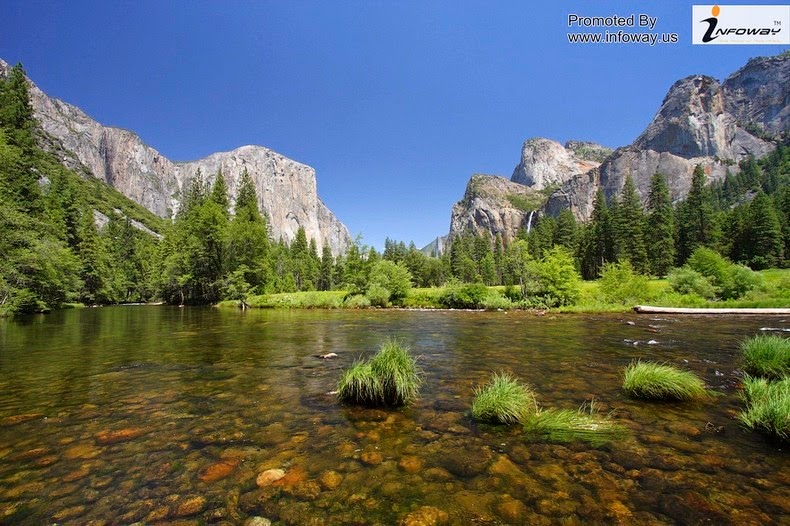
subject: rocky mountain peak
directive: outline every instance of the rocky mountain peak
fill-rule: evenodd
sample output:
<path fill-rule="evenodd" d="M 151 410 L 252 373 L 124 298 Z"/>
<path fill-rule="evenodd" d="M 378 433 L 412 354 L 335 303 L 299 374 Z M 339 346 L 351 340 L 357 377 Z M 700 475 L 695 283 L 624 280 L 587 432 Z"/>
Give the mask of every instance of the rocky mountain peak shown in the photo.
<path fill-rule="evenodd" d="M 452 210 L 449 240 L 462 232 L 489 233 L 493 236 L 500 234 L 505 242 L 515 238 L 519 230 L 528 226 L 529 216 L 534 216 L 547 198 L 541 191 L 508 180 L 500 176 L 475 174 L 469 180 L 462 200 L 455 204 Z"/>
<path fill-rule="evenodd" d="M 235 201 L 240 176 L 246 168 L 255 183 L 260 210 L 268 215 L 273 238 L 292 241 L 301 226 L 309 239 L 315 239 L 319 251 L 327 244 L 336 255 L 346 251 L 352 242 L 348 229 L 334 215 L 318 197 L 315 169 L 261 146 L 247 145 L 228 152 L 220 152 L 192 162 L 174 162 L 146 144 L 133 132 L 100 124 L 77 107 L 47 95 L 31 82 L 30 96 L 35 115 L 44 132 L 44 149 L 56 150 L 66 166 L 102 180 L 160 217 L 173 218 L 178 209 L 184 191 L 199 170 L 211 184 L 218 170 L 222 170 L 228 186 L 231 202 Z M 0 75 L 6 76 L 11 67 L 0 59 Z"/>
<path fill-rule="evenodd" d="M 512 175 L 511 180 L 516 183 L 531 187 L 536 190 L 541 190 L 548 187 L 562 184 L 574 175 L 585 172 L 597 166 L 600 162 L 592 160 L 590 155 L 586 157 L 578 156 L 574 149 L 568 148 L 553 140 L 538 137 L 526 140 L 522 147 L 521 158 Z M 589 154 L 596 148 L 603 148 L 593 143 L 583 143 L 576 140 L 572 145 L 585 155 Z"/>

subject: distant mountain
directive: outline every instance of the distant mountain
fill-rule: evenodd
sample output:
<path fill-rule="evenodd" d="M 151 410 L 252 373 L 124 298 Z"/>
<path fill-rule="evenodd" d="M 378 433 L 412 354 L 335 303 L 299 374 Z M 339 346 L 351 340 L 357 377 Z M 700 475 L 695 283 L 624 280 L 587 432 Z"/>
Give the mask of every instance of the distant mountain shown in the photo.
<path fill-rule="evenodd" d="M 255 183 L 260 209 L 268 215 L 273 239 L 293 240 L 299 227 L 304 227 L 308 239 L 315 238 L 319 251 L 327 244 L 335 255 L 342 253 L 353 243 L 349 231 L 324 204 L 317 195 L 315 170 L 261 146 L 243 146 L 232 151 L 216 153 L 194 162 L 173 162 L 145 143 L 133 132 L 99 124 L 79 108 L 47 95 L 31 82 L 31 100 L 36 117 L 49 139 L 44 148 L 58 153 L 66 166 L 101 180 L 160 217 L 172 218 L 178 210 L 182 197 L 198 170 L 209 183 L 213 183 L 217 171 L 221 169 L 228 186 L 230 197 L 234 200 L 242 172 L 247 169 Z M 7 76 L 11 67 L 0 59 L 0 76 Z"/>
<path fill-rule="evenodd" d="M 591 214 L 594 196 L 600 187 L 608 199 L 620 192 L 628 173 L 632 176 L 642 200 L 647 199 L 651 175 L 659 172 L 667 176 L 673 201 L 681 200 L 688 194 L 694 167 L 700 163 L 711 181 L 723 178 L 728 170 L 735 174 L 739 169 L 737 163 L 749 155 L 760 159 L 775 149 L 775 141 L 790 133 L 790 53 L 777 56 L 753 59 L 723 82 L 707 76 L 692 76 L 679 80 L 671 87 L 658 112 L 643 133 L 629 146 L 612 151 L 594 143 L 570 141 L 564 146 L 550 139 L 534 138 L 524 142 L 520 160 L 509 181 L 500 177 L 474 175 L 470 181 L 463 197 L 452 209 L 449 241 L 463 230 L 503 234 L 503 238 L 511 238 L 537 214 L 555 215 L 568 207 L 579 220 L 588 220 Z M 514 205 L 513 195 L 523 195 L 525 200 L 516 199 L 520 206 Z"/>

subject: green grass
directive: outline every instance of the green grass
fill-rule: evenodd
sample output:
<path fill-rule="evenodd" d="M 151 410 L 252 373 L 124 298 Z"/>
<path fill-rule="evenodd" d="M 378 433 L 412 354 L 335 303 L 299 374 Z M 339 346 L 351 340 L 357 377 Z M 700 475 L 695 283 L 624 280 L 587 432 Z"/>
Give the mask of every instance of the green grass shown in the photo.
<path fill-rule="evenodd" d="M 702 398 L 710 396 L 701 379 L 691 372 L 681 370 L 669 365 L 636 361 L 627 366 L 624 372 L 623 388 L 629 396 L 636 398 L 659 400 L 671 400 L 682 401 Z"/>
<path fill-rule="evenodd" d="M 790 376 L 775 382 L 770 382 L 764 378 L 753 378 L 747 376 L 744 380 L 744 388 L 743 397 L 748 407 L 738 415 L 739 421 L 749 429 L 760 431 L 785 442 L 790 442 Z"/>
<path fill-rule="evenodd" d="M 338 397 L 341 401 L 373 406 L 378 405 L 379 400 L 382 389 L 380 380 L 373 372 L 372 368 L 369 362 L 363 362 L 359 361 L 354 363 L 351 368 L 345 371 L 342 376 L 337 387 Z"/>
<path fill-rule="evenodd" d="M 409 354 L 409 349 L 393 338 L 383 343 L 376 355 L 366 362 L 357 362 L 343 374 L 337 386 L 338 398 L 344 402 L 370 406 L 398 406 L 407 405 L 418 399 L 421 382 L 420 372 L 415 359 Z"/>
<path fill-rule="evenodd" d="M 537 413 L 539 409 L 534 392 L 526 385 L 520 383 L 513 377 L 505 373 L 499 374 L 495 373 L 487 385 L 475 389 L 475 398 L 472 405 L 472 414 L 475 419 L 497 424 L 511 424 L 522 423 L 531 415 Z"/>
<path fill-rule="evenodd" d="M 790 340 L 782 336 L 761 334 L 743 341 L 741 345 L 746 371 L 753 375 L 776 379 L 790 375 Z"/>
<path fill-rule="evenodd" d="M 601 416 L 596 409 L 594 401 L 587 405 L 583 405 L 579 410 L 559 409 L 552 409 L 542 410 L 526 419 L 524 423 L 524 430 L 527 435 L 535 438 L 557 443 L 566 443 L 578 441 L 587 442 L 594 446 L 600 446 L 617 439 L 624 438 L 627 434 L 626 429 L 614 421 L 610 414 Z"/>
<path fill-rule="evenodd" d="M 259 308 L 294 308 L 309 309 L 313 308 L 324 309 L 341 308 L 347 292 L 343 291 L 307 291 L 303 292 L 282 293 L 251 296 L 246 299 L 249 306 Z"/>

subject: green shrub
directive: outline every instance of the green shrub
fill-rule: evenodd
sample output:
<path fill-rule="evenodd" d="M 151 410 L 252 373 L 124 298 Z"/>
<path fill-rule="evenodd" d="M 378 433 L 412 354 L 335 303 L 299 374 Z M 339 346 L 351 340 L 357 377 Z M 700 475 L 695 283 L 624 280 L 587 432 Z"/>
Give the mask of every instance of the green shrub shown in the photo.
<path fill-rule="evenodd" d="M 746 266 L 732 264 L 729 269 L 725 280 L 721 286 L 721 297 L 724 299 L 737 299 L 758 288 L 764 283 L 761 276 Z"/>
<path fill-rule="evenodd" d="M 636 398 L 663 400 L 687 400 L 696 399 L 708 396 L 703 381 L 691 372 L 679 370 L 673 366 L 653 363 L 636 361 L 632 363 L 625 369 L 624 374 L 623 388 L 629 396 Z"/>
<path fill-rule="evenodd" d="M 472 414 L 475 419 L 492 423 L 503 424 L 523 423 L 528 415 L 537 413 L 538 407 L 535 395 L 527 385 L 521 384 L 513 377 L 505 373 L 497 374 L 495 373 L 487 385 L 475 389 L 475 398 L 472 405 Z"/>
<path fill-rule="evenodd" d="M 687 262 L 688 267 L 709 279 L 713 285 L 720 287 L 725 281 L 731 265 L 729 261 L 716 251 L 706 247 L 697 247 L 689 258 Z"/>
<path fill-rule="evenodd" d="M 553 306 L 573 305 L 577 302 L 581 294 L 581 280 L 572 256 L 568 251 L 558 245 L 547 251 L 537 268 L 538 280 L 538 289 L 537 294 L 545 299 L 550 299 Z"/>
<path fill-rule="evenodd" d="M 481 283 L 463 284 L 457 283 L 448 283 L 444 291 L 439 298 L 440 304 L 446 308 L 469 309 L 479 309 L 484 308 L 486 298 L 489 292 L 488 287 Z"/>
<path fill-rule="evenodd" d="M 747 376 L 744 380 L 744 391 L 742 396 L 746 403 L 746 409 L 739 413 L 738 418 L 741 423 L 751 429 L 761 431 L 782 441 L 786 442 L 790 441 L 790 376 L 776 382 L 769 382 L 763 378 L 752 378 Z"/>
<path fill-rule="evenodd" d="M 602 416 L 596 411 L 594 401 L 589 404 L 589 408 L 584 405 L 577 411 L 565 409 L 554 409 L 542 410 L 526 419 L 524 423 L 524 430 L 528 435 L 553 442 L 564 443 L 578 441 L 584 441 L 596 446 L 624 437 L 626 433 L 625 428 L 615 422 L 610 415 Z"/>
<path fill-rule="evenodd" d="M 757 335 L 742 342 L 741 346 L 746 370 L 749 374 L 771 378 L 779 378 L 790 375 L 790 339 L 775 335 Z"/>
<path fill-rule="evenodd" d="M 487 310 L 507 310 L 513 307 L 512 301 L 495 290 L 489 290 L 483 301 L 483 307 Z"/>
<path fill-rule="evenodd" d="M 686 266 L 672 269 L 667 276 L 668 281 L 672 290 L 680 294 L 687 295 L 695 295 L 707 299 L 711 299 L 715 298 L 717 294 L 717 290 L 705 276 L 698 272 Z"/>
<path fill-rule="evenodd" d="M 369 406 L 396 406 L 407 405 L 418 398 L 421 383 L 420 372 L 414 358 L 410 356 L 409 350 L 397 341 L 392 339 L 383 343 L 376 355 L 366 362 L 357 362 L 348 370 L 343 373 L 337 387 L 338 398 L 343 402 Z"/>
<path fill-rule="evenodd" d="M 365 296 L 368 298 L 370 305 L 384 308 L 388 307 L 391 294 L 389 290 L 378 284 L 371 284 Z"/>
<path fill-rule="evenodd" d="M 632 265 L 629 261 L 624 260 L 617 263 L 608 263 L 603 266 L 599 283 L 599 288 L 605 302 L 627 305 L 631 305 L 639 303 L 648 298 L 649 293 L 647 277 L 634 272 Z"/>
<path fill-rule="evenodd" d="M 735 265 L 715 251 L 706 247 L 699 247 L 692 254 L 687 263 L 688 267 L 704 276 L 716 288 L 716 296 L 722 299 L 736 299 L 761 285 L 762 281 L 761 277 L 747 267 Z"/>
<path fill-rule="evenodd" d="M 375 287 L 375 299 L 379 300 L 383 289 L 389 292 L 386 303 L 391 302 L 399 305 L 407 295 L 412 286 L 412 276 L 408 269 L 400 263 L 396 264 L 388 260 L 381 260 L 376 263 L 371 270 L 369 278 L 367 295 L 375 305 L 376 302 L 369 292 Z"/>
<path fill-rule="evenodd" d="M 371 307 L 371 301 L 365 295 L 359 294 L 352 294 L 347 297 L 343 303 L 346 308 L 356 309 L 367 308 Z"/>

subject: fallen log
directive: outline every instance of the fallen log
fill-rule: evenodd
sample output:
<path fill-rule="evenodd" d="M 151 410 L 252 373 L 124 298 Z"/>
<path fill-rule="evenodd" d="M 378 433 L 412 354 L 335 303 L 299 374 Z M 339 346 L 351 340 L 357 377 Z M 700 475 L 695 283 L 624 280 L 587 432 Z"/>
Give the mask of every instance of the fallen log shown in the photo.
<path fill-rule="evenodd" d="M 641 305 L 637 305 L 632 308 L 636 313 L 659 314 L 748 314 L 771 315 L 790 315 L 790 308 L 693 308 L 665 307 Z"/>

